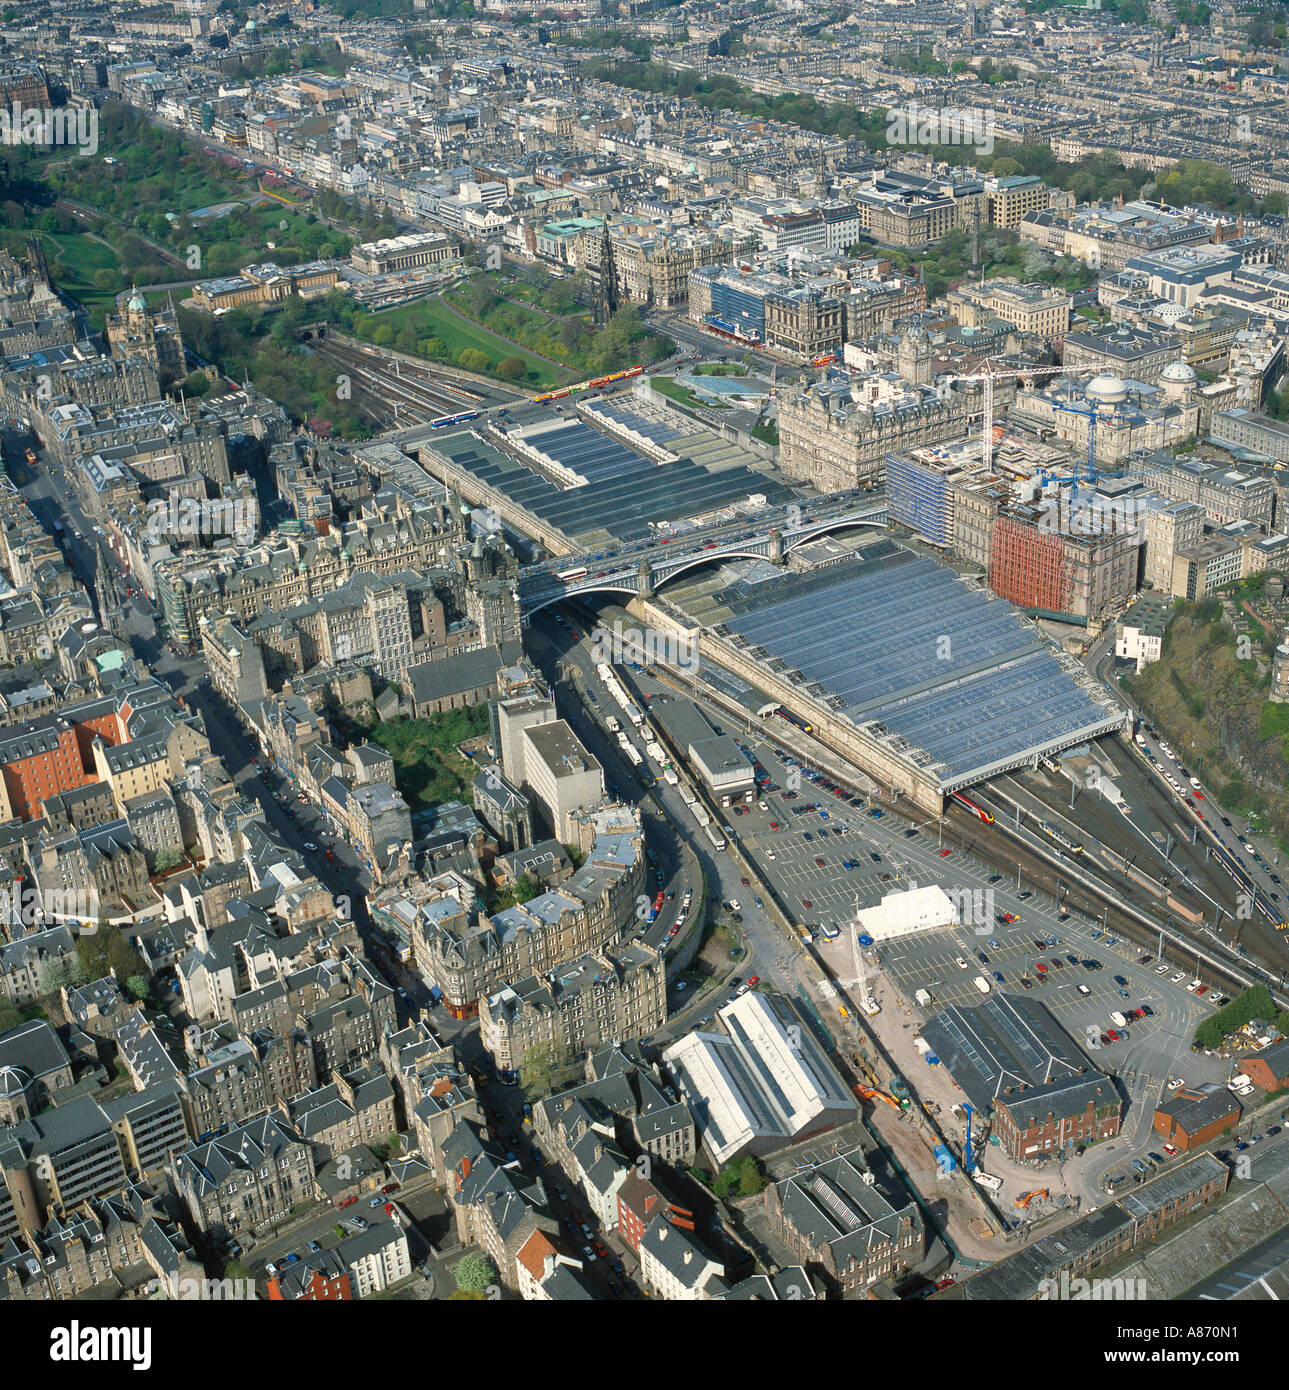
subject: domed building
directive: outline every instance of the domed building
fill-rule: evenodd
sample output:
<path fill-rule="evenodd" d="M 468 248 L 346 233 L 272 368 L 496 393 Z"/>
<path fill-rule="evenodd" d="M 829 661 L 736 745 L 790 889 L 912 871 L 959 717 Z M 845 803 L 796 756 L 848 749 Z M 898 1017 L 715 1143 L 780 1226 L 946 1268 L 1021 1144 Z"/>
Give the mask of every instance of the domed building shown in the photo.
<path fill-rule="evenodd" d="M 1198 389 L 1198 378 L 1193 368 L 1184 361 L 1177 360 L 1165 367 L 1160 376 L 1160 386 L 1166 400 L 1174 402 L 1193 398 Z"/>
<path fill-rule="evenodd" d="M 31 1020 L 0 1035 L 0 1124 L 15 1124 L 36 1115 L 47 1106 L 53 1093 L 69 1089 L 74 1083 L 72 1063 L 54 1028 L 45 1020 Z"/>
<path fill-rule="evenodd" d="M 1125 403 L 1128 398 L 1128 386 L 1121 378 L 1108 374 L 1100 374 L 1090 379 L 1083 389 L 1084 398 L 1098 408 L 1108 407 L 1112 408 Z"/>
<path fill-rule="evenodd" d="M 163 389 L 172 382 L 182 380 L 187 374 L 182 339 L 173 305 L 168 300 L 166 308 L 150 309 L 143 294 L 135 287 L 127 300 L 123 311 L 106 317 L 105 327 L 111 355 L 123 359 L 144 360 L 153 368 Z"/>

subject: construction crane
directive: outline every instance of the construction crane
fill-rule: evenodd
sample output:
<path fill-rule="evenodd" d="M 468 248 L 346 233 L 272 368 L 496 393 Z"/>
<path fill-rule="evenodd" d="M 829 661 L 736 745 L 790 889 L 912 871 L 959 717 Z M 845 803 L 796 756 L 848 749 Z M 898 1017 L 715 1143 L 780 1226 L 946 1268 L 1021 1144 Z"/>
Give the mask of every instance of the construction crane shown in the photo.
<path fill-rule="evenodd" d="M 856 994 L 861 1008 L 866 1015 L 873 1016 L 879 1013 L 880 1009 L 868 985 L 866 968 L 859 939 L 860 932 L 859 899 L 856 895 L 854 917 L 849 925 L 856 977 Z"/>
<path fill-rule="evenodd" d="M 1069 372 L 1087 372 L 1087 367 L 1047 366 L 991 370 L 992 364 L 986 360 L 985 370 L 972 374 L 951 374 L 939 379 L 946 383 L 981 383 L 983 387 L 982 462 L 986 470 L 991 469 L 994 447 L 994 381 L 1057 375 Z"/>

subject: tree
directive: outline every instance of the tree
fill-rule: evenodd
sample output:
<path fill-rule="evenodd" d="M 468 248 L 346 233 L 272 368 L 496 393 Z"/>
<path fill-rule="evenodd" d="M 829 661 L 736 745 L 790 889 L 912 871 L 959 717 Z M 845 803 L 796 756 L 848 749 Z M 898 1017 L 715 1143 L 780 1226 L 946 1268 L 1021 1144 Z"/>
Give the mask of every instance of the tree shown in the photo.
<path fill-rule="evenodd" d="M 537 895 L 539 891 L 537 886 L 525 872 L 514 881 L 513 893 L 516 903 L 523 903 L 527 902 Z"/>
<path fill-rule="evenodd" d="M 497 374 L 507 380 L 518 380 L 526 373 L 526 365 L 523 359 L 517 356 L 512 356 L 504 359 L 497 365 Z"/>
<path fill-rule="evenodd" d="M 467 370 L 478 373 L 486 373 L 491 366 L 491 359 L 481 349 L 467 348 L 461 351 L 458 360 L 459 364 Z"/>
<path fill-rule="evenodd" d="M 455 1271 L 455 1280 L 457 1288 L 462 1291 L 483 1293 L 496 1284 L 497 1274 L 493 1265 L 485 1256 L 477 1252 L 468 1252 L 459 1262 Z"/>
<path fill-rule="evenodd" d="M 569 1049 L 564 1043 L 549 1041 L 534 1044 L 524 1052 L 520 1067 L 520 1081 L 530 1095 L 545 1097 L 576 1079 L 577 1068 Z"/>

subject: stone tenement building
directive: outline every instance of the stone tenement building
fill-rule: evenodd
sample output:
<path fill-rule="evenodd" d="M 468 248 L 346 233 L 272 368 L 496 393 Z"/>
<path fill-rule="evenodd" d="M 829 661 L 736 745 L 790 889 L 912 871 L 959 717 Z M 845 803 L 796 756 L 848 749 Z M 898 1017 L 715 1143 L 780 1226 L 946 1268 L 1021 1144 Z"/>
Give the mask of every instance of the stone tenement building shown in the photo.
<path fill-rule="evenodd" d="M 978 395 L 953 391 L 942 397 L 928 387 L 900 387 L 898 395 L 890 390 L 888 382 L 861 381 L 854 385 L 821 383 L 786 389 L 779 396 L 780 465 L 785 473 L 826 493 L 878 484 L 884 479 L 886 454 L 961 438 L 980 409 Z"/>
<path fill-rule="evenodd" d="M 666 1018 L 666 977 L 661 955 L 641 941 L 608 952 L 596 952 L 547 973 L 504 985 L 480 1007 L 481 1041 L 500 1071 L 517 1071 L 527 1051 L 538 1044 L 556 1043 L 578 1056 L 620 1038 L 646 1036 L 660 1027 Z"/>
<path fill-rule="evenodd" d="M 389 576 L 400 571 L 449 567 L 465 537 L 464 522 L 444 504 L 412 504 L 396 495 L 355 520 L 321 535 L 311 528 L 281 529 L 258 546 L 228 554 L 190 553 L 156 565 L 158 599 L 173 634 L 187 643 L 197 638 L 200 619 L 218 612 L 243 625 L 254 621 L 268 608 L 282 612 L 332 591 L 357 571 Z"/>
<path fill-rule="evenodd" d="M 635 920 L 636 901 L 644 884 L 644 845 L 639 830 L 596 836 L 583 867 L 556 890 L 488 916 L 472 907 L 467 909 L 452 895 L 419 904 L 411 936 L 416 967 L 430 984 L 443 990 L 445 1007 L 456 1018 L 474 1017 L 485 1000 L 508 982 L 540 974 L 616 943 Z"/>

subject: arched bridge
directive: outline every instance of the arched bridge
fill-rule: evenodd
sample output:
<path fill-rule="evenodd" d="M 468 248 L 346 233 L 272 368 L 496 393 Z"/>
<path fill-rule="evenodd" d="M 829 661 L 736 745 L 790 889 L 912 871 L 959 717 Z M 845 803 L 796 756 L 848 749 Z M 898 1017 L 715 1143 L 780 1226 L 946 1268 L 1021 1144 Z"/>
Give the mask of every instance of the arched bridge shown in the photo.
<path fill-rule="evenodd" d="M 567 555 L 521 570 L 519 592 L 521 612 L 527 617 L 550 605 L 585 593 L 602 592 L 648 597 L 672 579 L 700 565 L 730 558 L 761 558 L 780 564 L 792 550 L 824 533 L 860 526 L 885 527 L 888 519 L 885 498 L 871 496 L 859 503 L 829 505 L 793 503 L 764 512 L 740 528 L 723 527 L 717 532 L 699 531 L 673 539 L 663 538 L 593 555 Z"/>

